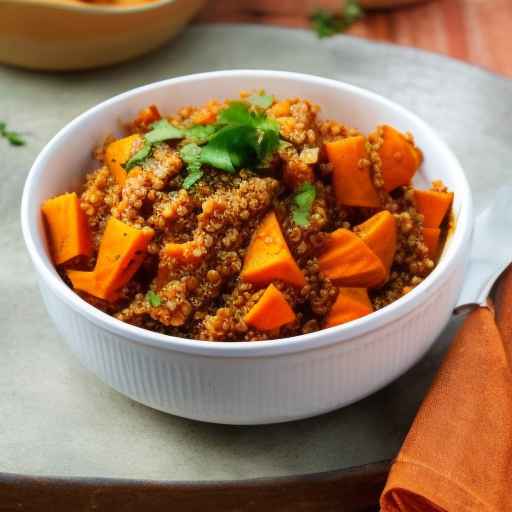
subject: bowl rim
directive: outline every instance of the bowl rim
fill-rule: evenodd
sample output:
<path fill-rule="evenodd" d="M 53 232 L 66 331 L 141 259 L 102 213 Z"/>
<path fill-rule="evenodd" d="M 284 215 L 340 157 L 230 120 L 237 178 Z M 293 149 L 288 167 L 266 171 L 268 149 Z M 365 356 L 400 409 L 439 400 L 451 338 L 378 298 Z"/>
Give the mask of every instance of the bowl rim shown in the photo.
<path fill-rule="evenodd" d="M 457 262 L 457 256 L 469 241 L 472 229 L 472 200 L 469 185 L 459 161 L 436 131 L 418 116 L 400 105 L 369 90 L 340 81 L 314 75 L 284 71 L 236 69 L 192 74 L 163 80 L 138 87 L 112 97 L 85 111 L 63 127 L 44 147 L 34 162 L 26 179 L 21 202 L 21 221 L 24 240 L 40 281 L 40 286 L 47 286 L 59 299 L 100 328 L 134 343 L 139 343 L 156 348 L 212 357 L 229 357 L 246 358 L 297 353 L 349 341 L 378 329 L 405 316 L 429 299 L 434 291 L 442 286 L 443 278 Z M 420 126 L 433 138 L 447 164 L 455 174 L 457 182 L 457 194 L 461 199 L 456 228 L 452 234 L 450 244 L 433 271 L 426 279 L 406 295 L 385 307 L 367 316 L 344 324 L 302 335 L 255 342 L 210 342 L 184 338 L 158 333 L 120 321 L 89 304 L 64 283 L 47 258 L 43 258 L 34 241 L 29 208 L 31 200 L 33 185 L 38 175 L 44 174 L 46 161 L 60 141 L 66 138 L 68 132 L 103 109 L 132 97 L 149 93 L 160 88 L 172 87 L 173 84 L 228 77 L 277 78 L 317 84 L 358 95 L 370 100 L 379 102 L 396 111 L 402 116 Z"/>
<path fill-rule="evenodd" d="M 4 0 L 8 3 L 12 3 L 16 5 L 22 5 L 42 7 L 49 9 L 60 10 L 90 14 L 95 14 L 116 15 L 138 13 L 157 9 L 168 4 L 172 4 L 177 2 L 177 0 L 154 0 L 143 3 L 131 5 L 115 5 L 91 3 L 80 1 L 75 2 L 64 0 Z"/>

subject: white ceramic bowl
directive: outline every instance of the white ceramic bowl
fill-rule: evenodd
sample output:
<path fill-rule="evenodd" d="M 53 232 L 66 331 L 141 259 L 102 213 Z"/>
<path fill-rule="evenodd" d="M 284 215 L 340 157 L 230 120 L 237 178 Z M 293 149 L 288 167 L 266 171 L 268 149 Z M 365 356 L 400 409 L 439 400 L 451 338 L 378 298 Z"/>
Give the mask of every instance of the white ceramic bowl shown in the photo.
<path fill-rule="evenodd" d="M 47 145 L 34 163 L 25 185 L 21 213 L 24 238 L 37 273 L 40 288 L 49 313 L 58 329 L 85 366 L 118 391 L 148 406 L 184 417 L 225 424 L 257 424 L 279 422 L 321 414 L 358 400 L 381 388 L 407 370 L 423 356 L 449 319 L 461 286 L 471 236 L 472 204 L 470 190 L 458 160 L 433 130 L 417 117 L 403 108 L 371 92 L 343 83 L 313 76 L 284 72 L 243 70 L 206 73 L 166 80 L 121 94 L 89 110 L 64 127 Z M 454 207 L 456 230 L 449 240 L 438 265 L 428 278 L 405 297 L 365 318 L 310 334 L 279 340 L 249 343 L 205 342 L 166 336 L 123 323 L 94 308 L 69 289 L 56 272 L 48 255 L 39 206 L 48 197 L 79 188 L 85 171 L 90 163 L 91 147 L 101 143 L 106 135 L 118 131 L 119 119 L 130 120 L 145 106 L 155 102 L 163 112 L 171 112 L 183 105 L 200 103 L 213 97 L 236 98 L 240 89 L 262 89 L 279 97 L 301 96 L 320 104 L 324 116 L 341 120 L 366 132 L 383 122 L 413 132 L 426 158 L 414 182 L 424 186 L 434 179 L 442 179 L 455 194 Z"/>

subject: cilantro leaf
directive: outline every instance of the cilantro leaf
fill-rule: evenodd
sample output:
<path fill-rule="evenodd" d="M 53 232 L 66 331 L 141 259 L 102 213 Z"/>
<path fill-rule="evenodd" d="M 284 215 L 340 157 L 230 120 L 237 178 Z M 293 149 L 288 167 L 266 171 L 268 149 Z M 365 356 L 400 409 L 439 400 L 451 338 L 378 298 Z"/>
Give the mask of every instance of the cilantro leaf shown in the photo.
<path fill-rule="evenodd" d="M 292 217 L 295 223 L 300 226 L 304 227 L 308 225 L 310 221 L 311 208 L 316 197 L 316 188 L 312 183 L 305 182 L 298 190 L 293 198 Z"/>
<path fill-rule="evenodd" d="M 362 18 L 364 14 L 363 10 L 358 0 L 346 0 L 342 12 L 339 14 L 332 13 L 323 9 L 318 9 L 313 12 L 310 17 L 312 28 L 315 31 L 319 38 L 329 37 L 345 31 L 355 22 Z"/>
<path fill-rule="evenodd" d="M 151 307 L 159 307 L 161 304 L 161 299 L 159 295 L 152 290 L 149 290 L 146 295 L 146 298 L 149 303 Z"/>
<path fill-rule="evenodd" d="M 230 103 L 229 107 L 221 111 L 218 117 L 219 123 L 224 124 L 229 124 L 252 125 L 253 119 L 246 103 L 238 101 Z"/>
<path fill-rule="evenodd" d="M 150 153 L 152 148 L 152 144 L 145 139 L 143 147 L 134 154 L 124 165 L 125 170 L 128 171 L 143 161 L 148 157 Z"/>
<path fill-rule="evenodd" d="M 195 183 L 201 179 L 204 173 L 201 169 L 202 164 L 201 159 L 202 148 L 195 144 L 191 143 L 182 147 L 180 151 L 180 156 L 186 164 L 188 173 L 183 182 L 183 188 L 188 189 L 192 187 Z"/>
<path fill-rule="evenodd" d="M 27 144 L 23 138 L 19 133 L 12 131 L 7 130 L 7 126 L 5 122 L 0 122 L 0 136 L 6 139 L 11 145 L 16 146 L 21 146 Z"/>
<path fill-rule="evenodd" d="M 151 125 L 152 130 L 148 132 L 144 136 L 149 143 L 153 144 L 164 141 L 174 139 L 179 139 L 184 137 L 184 132 L 171 124 L 165 119 L 163 119 L 156 122 Z"/>
<path fill-rule="evenodd" d="M 206 143 L 211 136 L 218 130 L 218 126 L 211 124 L 209 125 L 195 125 L 185 130 L 184 131 L 185 138 L 196 144 L 202 144 Z"/>
<path fill-rule="evenodd" d="M 128 171 L 146 159 L 150 154 L 154 144 L 168 140 L 175 139 L 179 139 L 184 137 L 183 131 L 171 124 L 165 119 L 161 119 L 151 125 L 151 130 L 144 135 L 144 146 L 138 151 L 124 164 L 124 168 Z"/>
<path fill-rule="evenodd" d="M 233 173 L 238 168 L 256 165 L 277 149 L 279 142 L 279 124 L 274 120 L 269 119 L 264 113 L 258 113 L 250 112 L 248 104 L 241 102 L 234 102 L 219 114 L 219 123 L 226 125 L 213 135 L 203 149 L 201 157 L 203 163 L 222 170 Z"/>
<path fill-rule="evenodd" d="M 272 106 L 274 100 L 272 96 L 261 93 L 262 94 L 256 95 L 251 95 L 249 98 L 249 102 L 254 106 L 262 109 L 265 110 Z"/>

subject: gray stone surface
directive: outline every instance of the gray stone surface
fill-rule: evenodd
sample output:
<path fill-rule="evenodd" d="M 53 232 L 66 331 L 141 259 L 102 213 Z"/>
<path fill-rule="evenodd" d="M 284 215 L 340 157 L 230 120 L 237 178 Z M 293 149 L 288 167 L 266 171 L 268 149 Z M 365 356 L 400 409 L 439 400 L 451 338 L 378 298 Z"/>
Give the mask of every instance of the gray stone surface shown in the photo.
<path fill-rule="evenodd" d="M 0 67 L 0 116 L 14 128 L 26 131 L 28 146 L 14 149 L 0 139 L 0 221 L 2 240 L 0 264 L 0 471 L 34 474 L 149 478 L 154 479 L 217 479 L 285 475 L 342 468 L 392 457 L 398 448 L 456 327 L 453 321 L 431 351 L 413 370 L 380 392 L 352 406 L 318 418 L 287 424 L 258 427 L 234 427 L 209 425 L 173 417 L 139 405 L 111 390 L 81 367 L 52 327 L 43 307 L 19 229 L 19 208 L 23 182 L 35 157 L 46 142 L 68 121 L 97 102 L 136 86 L 169 77 L 208 70 L 249 67 L 301 71 L 343 80 L 374 90 L 406 106 L 430 122 L 440 132 L 461 159 L 473 188 L 477 210 L 482 207 L 502 181 L 511 181 L 512 145 L 512 82 L 467 65 L 430 54 L 341 36 L 321 42 L 309 32 L 251 26 L 219 26 L 196 26 L 158 52 L 128 64 L 100 71 L 75 74 L 40 74 Z"/>

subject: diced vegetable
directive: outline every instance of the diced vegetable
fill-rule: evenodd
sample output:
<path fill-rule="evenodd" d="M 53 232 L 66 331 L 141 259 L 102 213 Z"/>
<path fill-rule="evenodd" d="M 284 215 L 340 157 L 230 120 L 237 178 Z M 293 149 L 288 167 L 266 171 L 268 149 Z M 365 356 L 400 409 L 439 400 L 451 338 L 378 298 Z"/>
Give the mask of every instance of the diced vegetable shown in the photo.
<path fill-rule="evenodd" d="M 117 300 L 120 291 L 129 281 L 141 265 L 146 253 L 147 246 L 154 234 L 150 229 L 139 230 L 120 221 L 112 216 L 108 222 L 100 243 L 96 265 L 92 272 L 70 270 L 67 274 L 72 283 L 74 288 L 88 293 L 97 297 L 111 301 Z"/>
<path fill-rule="evenodd" d="M 135 134 L 115 141 L 109 144 L 105 152 L 105 161 L 111 172 L 118 184 L 122 186 L 126 179 L 127 173 L 123 166 L 135 152 L 144 146 L 144 140 L 142 136 L 138 134 Z"/>
<path fill-rule="evenodd" d="M 422 161 L 422 155 L 419 149 L 414 146 L 403 134 L 388 125 L 383 125 L 382 130 L 383 143 L 378 151 L 381 161 L 381 169 L 384 182 L 384 189 L 389 192 L 400 186 L 408 185 Z"/>
<path fill-rule="evenodd" d="M 283 235 L 278 221 L 274 212 L 269 212 L 255 232 L 247 251 L 241 273 L 241 280 L 258 285 L 265 285 L 276 279 L 301 287 L 305 285 L 305 277 L 292 256 Z"/>
<path fill-rule="evenodd" d="M 197 244 L 193 241 L 187 241 L 189 242 L 179 243 L 170 242 L 165 245 L 163 249 L 163 254 L 174 259 L 183 264 L 191 264 L 195 265 L 201 262 L 202 252 L 198 249 Z"/>
<path fill-rule="evenodd" d="M 429 251 L 429 256 L 432 260 L 436 261 L 438 254 L 439 250 L 440 228 L 423 228 L 423 236 L 424 242 L 427 247 Z"/>
<path fill-rule="evenodd" d="M 368 296 L 367 289 L 363 288 L 340 288 L 338 294 L 337 298 L 331 309 L 326 319 L 324 326 L 326 328 L 345 323 L 367 315 L 373 312 L 373 307 Z"/>
<path fill-rule="evenodd" d="M 340 228 L 330 234 L 325 250 L 319 258 L 319 267 L 321 272 L 339 286 L 371 288 L 384 284 L 387 276 L 386 269 L 377 255 L 354 233 L 346 229 Z"/>
<path fill-rule="evenodd" d="M 90 238 L 89 229 L 85 215 L 80 206 L 80 202 L 76 193 L 66 193 L 45 201 L 42 206 L 43 215 L 46 222 L 47 232 L 53 261 L 56 265 L 60 265 L 77 256 L 90 256 L 92 249 Z"/>
<path fill-rule="evenodd" d="M 160 113 L 155 105 L 151 105 L 139 112 L 137 117 L 134 122 L 134 125 L 138 126 L 139 128 L 146 129 L 152 124 L 157 121 L 161 119 Z"/>
<path fill-rule="evenodd" d="M 453 198 L 453 193 L 449 192 L 441 192 L 430 190 L 421 190 L 415 189 L 415 201 L 417 211 L 424 216 L 423 226 L 429 228 L 436 228 L 440 226 L 451 206 Z"/>
<path fill-rule="evenodd" d="M 295 320 L 296 316 L 292 309 L 283 295 L 273 284 L 270 284 L 256 304 L 250 310 L 244 318 L 245 323 L 262 331 L 270 330 L 278 328 Z"/>
<path fill-rule="evenodd" d="M 326 151 L 330 162 L 333 167 L 332 180 L 337 202 L 341 205 L 367 207 L 380 207 L 380 200 L 373 183 L 370 168 L 370 164 L 365 147 L 365 140 L 363 136 L 354 136 L 325 144 Z M 364 165 L 365 160 L 369 165 Z"/>
<path fill-rule="evenodd" d="M 389 211 L 385 210 L 374 215 L 366 221 L 355 228 L 357 234 L 380 259 L 388 275 L 392 264 L 396 249 L 396 242 L 397 228 L 394 216 Z"/>
<path fill-rule="evenodd" d="M 290 107 L 291 105 L 289 100 L 283 100 L 276 103 L 270 108 L 270 112 L 275 116 L 273 117 L 282 117 L 289 116 L 290 114 Z"/>
<path fill-rule="evenodd" d="M 208 125 L 214 123 L 217 119 L 217 114 L 211 110 L 207 109 L 201 109 L 192 114 L 191 118 L 193 123 L 197 125 Z"/>

